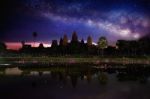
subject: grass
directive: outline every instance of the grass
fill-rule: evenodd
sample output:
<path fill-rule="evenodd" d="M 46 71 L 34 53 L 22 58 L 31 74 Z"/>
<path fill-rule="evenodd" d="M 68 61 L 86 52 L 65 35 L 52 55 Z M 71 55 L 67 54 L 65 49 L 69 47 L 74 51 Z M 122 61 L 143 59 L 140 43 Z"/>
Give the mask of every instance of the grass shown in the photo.
<path fill-rule="evenodd" d="M 105 63 L 137 63 L 150 64 L 150 57 L 131 57 L 133 58 L 129 57 L 131 58 L 127 57 L 99 57 L 95 56 L 91 57 L 69 57 L 65 56 L 55 57 L 50 57 L 46 56 L 36 57 L 28 56 L 26 57 L 0 57 L 0 64 L 7 63 L 7 64 L 10 63 L 15 63 L 19 61 L 27 63 L 37 63 L 35 62 L 40 63 L 59 63 L 57 64 L 61 63 L 59 64 L 63 63 L 61 64 L 68 63 L 72 63 L 70 64 L 75 63 L 94 63 L 96 64 L 104 62 Z"/>

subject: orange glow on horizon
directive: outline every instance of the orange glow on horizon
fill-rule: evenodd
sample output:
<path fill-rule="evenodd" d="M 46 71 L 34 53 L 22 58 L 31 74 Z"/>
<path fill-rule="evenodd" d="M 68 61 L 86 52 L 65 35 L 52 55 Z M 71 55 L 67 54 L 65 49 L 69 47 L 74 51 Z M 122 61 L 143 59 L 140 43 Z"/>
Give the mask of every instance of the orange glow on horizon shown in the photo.
<path fill-rule="evenodd" d="M 19 42 L 7 42 L 5 43 L 7 47 L 7 49 L 18 50 L 21 48 L 22 48 L 22 44 Z M 24 44 L 31 45 L 33 47 L 38 47 L 40 43 L 39 42 L 33 43 L 35 42 L 28 42 Z M 43 43 L 44 47 L 50 47 L 51 45 L 52 44 Z"/>

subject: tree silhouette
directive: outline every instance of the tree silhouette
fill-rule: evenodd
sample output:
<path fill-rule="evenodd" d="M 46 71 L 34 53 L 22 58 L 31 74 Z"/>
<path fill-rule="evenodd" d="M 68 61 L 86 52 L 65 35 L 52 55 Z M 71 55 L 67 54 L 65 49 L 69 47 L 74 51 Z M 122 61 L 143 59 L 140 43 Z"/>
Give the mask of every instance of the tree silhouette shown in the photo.
<path fill-rule="evenodd" d="M 44 47 L 43 43 L 40 43 L 39 46 L 39 48 L 44 48 Z"/>
<path fill-rule="evenodd" d="M 34 39 L 34 46 L 35 48 L 35 44 L 37 36 L 37 32 L 33 32 L 32 35 Z"/>
<path fill-rule="evenodd" d="M 118 48 L 121 55 L 126 55 L 124 56 L 129 55 L 130 55 L 130 51 L 132 46 L 135 46 L 131 44 L 131 41 L 121 40 L 117 40 L 116 45 Z"/>
<path fill-rule="evenodd" d="M 117 40 L 116 45 L 119 51 L 119 54 L 123 55 L 124 54 L 124 50 L 126 50 L 126 41 L 124 40 Z"/>
<path fill-rule="evenodd" d="M 1 52 L 6 50 L 6 46 L 5 43 L 1 43 L 0 41 L 0 52 Z"/>
<path fill-rule="evenodd" d="M 107 48 L 108 44 L 107 39 L 104 37 L 100 37 L 98 43 L 97 47 L 98 45 L 98 50 L 102 50 L 101 53 L 102 57 L 104 53 L 104 49 Z"/>
<path fill-rule="evenodd" d="M 138 42 L 139 42 L 139 49 L 142 55 L 150 54 L 150 36 L 147 35 L 145 36 L 141 38 L 140 38 Z"/>
<path fill-rule="evenodd" d="M 99 83 L 103 85 L 106 85 L 108 81 L 108 78 L 106 74 L 102 72 L 102 74 L 101 72 L 98 76 Z"/>
<path fill-rule="evenodd" d="M 73 88 L 75 88 L 76 87 L 78 78 L 76 74 L 73 74 L 69 77 L 71 77 L 71 80 Z"/>

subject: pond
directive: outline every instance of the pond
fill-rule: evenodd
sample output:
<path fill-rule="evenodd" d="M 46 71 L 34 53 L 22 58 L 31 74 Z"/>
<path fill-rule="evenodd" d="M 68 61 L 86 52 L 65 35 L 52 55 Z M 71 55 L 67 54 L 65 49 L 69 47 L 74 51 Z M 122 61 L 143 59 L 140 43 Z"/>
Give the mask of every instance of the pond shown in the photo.
<path fill-rule="evenodd" d="M 96 66 L 68 66 L 70 65 L 62 66 L 51 66 L 47 67 L 43 66 L 24 67 L 20 66 L 4 67 L 0 69 L 0 99 L 55 99 L 150 99 L 150 77 L 149 79 L 150 73 L 150 67 L 147 65 L 127 65 L 129 66 L 123 65 L 112 65 L 102 64 L 104 65 Z"/>

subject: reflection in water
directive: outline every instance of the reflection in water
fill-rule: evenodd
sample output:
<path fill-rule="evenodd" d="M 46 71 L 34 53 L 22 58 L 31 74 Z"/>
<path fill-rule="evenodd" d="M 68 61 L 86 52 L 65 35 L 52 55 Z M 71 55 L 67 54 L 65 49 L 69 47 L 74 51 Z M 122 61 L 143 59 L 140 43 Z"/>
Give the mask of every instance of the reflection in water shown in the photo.
<path fill-rule="evenodd" d="M 4 75 L 4 72 L 2 71 L 0 71 L 0 75 Z"/>
<path fill-rule="evenodd" d="M 104 85 L 107 84 L 108 78 L 106 74 L 102 72 L 102 74 L 101 72 L 98 76 L 98 79 L 101 85 L 102 84 Z"/>
<path fill-rule="evenodd" d="M 48 75 L 52 73 L 49 71 L 43 71 L 43 75 Z"/>
<path fill-rule="evenodd" d="M 77 84 L 77 79 L 78 81 L 77 76 L 77 75 L 72 74 L 71 77 L 71 82 L 73 87 L 75 88 Z"/>
<path fill-rule="evenodd" d="M 21 75 L 23 71 L 18 68 L 19 67 L 14 67 L 16 68 L 6 68 L 5 71 L 5 75 Z"/>
<path fill-rule="evenodd" d="M 8 66 L 12 64 L 10 64 L 0 64 L 0 66 Z"/>
<path fill-rule="evenodd" d="M 88 83 L 90 83 L 92 79 L 91 71 L 89 69 L 87 72 L 87 79 Z"/>
<path fill-rule="evenodd" d="M 38 76 L 39 74 L 39 72 L 37 71 L 32 71 L 31 70 L 30 75 L 33 75 Z"/>
<path fill-rule="evenodd" d="M 3 82 L 2 84 L 3 80 L 1 77 L 0 83 L 0 87 L 4 86 L 5 84 L 5 90 L 9 89 L 9 87 L 14 87 L 17 94 L 18 93 L 22 93 L 19 95 L 23 95 L 28 92 L 32 93 L 31 96 L 35 94 L 42 95 L 52 95 L 47 99 L 76 99 L 80 97 L 80 99 L 101 99 L 137 99 L 136 94 L 141 95 L 139 99 L 150 99 L 150 96 L 145 96 L 147 98 L 142 98 L 146 95 L 150 95 L 148 93 L 150 90 L 149 78 L 150 74 L 150 67 L 148 66 L 128 66 L 124 65 L 124 67 L 118 65 L 110 66 L 110 64 L 107 66 L 105 63 L 105 68 L 101 68 L 101 66 L 96 67 L 94 66 L 86 66 L 88 67 L 82 66 L 64 66 L 66 67 L 60 66 L 61 67 L 56 66 L 44 68 L 38 68 L 40 67 L 34 68 L 17 67 L 13 68 L 7 68 L 0 70 L 1 74 L 4 74 L 5 78 L 4 83 Z M 9 76 L 11 75 L 22 75 L 20 76 L 16 76 L 16 78 L 17 79 L 10 79 Z M 23 91 L 24 89 L 23 93 L 17 91 L 18 85 L 18 84 Z M 5 93 L 1 89 L 0 92 L 1 92 Z M 49 98 L 54 95 L 55 95 L 53 98 Z M 73 97 L 75 93 L 76 97 Z M 38 96 L 37 99 L 41 99 Z M 59 97 L 59 95 L 62 96 L 62 97 Z M 88 97 L 83 97 L 83 96 L 87 96 Z M 40 92 L 38 93 L 35 92 Z M 68 95 L 71 94 L 70 96 Z M 65 96 L 62 95 L 67 95 Z"/>
<path fill-rule="evenodd" d="M 67 79 L 67 74 L 66 76 L 65 72 L 60 73 L 62 72 L 58 72 L 59 79 L 59 83 L 60 83 L 59 87 L 62 88 L 66 85 Z"/>
<path fill-rule="evenodd" d="M 103 69 L 104 65 L 98 67 L 92 66 L 88 67 L 80 66 L 82 67 L 75 66 L 77 67 L 66 66 L 68 67 L 59 67 L 55 66 L 46 68 L 26 68 L 18 67 L 10 68 L 6 68 L 0 71 L 0 74 L 3 75 L 22 75 L 27 76 L 25 75 L 32 76 L 38 76 L 49 75 L 53 78 L 51 79 L 57 80 L 63 84 L 60 85 L 64 85 L 67 83 L 67 79 L 70 79 L 70 83 L 71 82 L 73 87 L 75 88 L 77 86 L 78 78 L 81 80 L 86 80 L 90 84 L 93 78 L 91 77 L 95 76 L 97 77 L 100 84 L 107 84 L 108 80 L 108 74 L 112 74 L 112 73 L 116 74 L 116 79 L 117 77 L 118 81 L 138 81 L 142 83 L 146 83 L 148 78 L 149 78 L 150 74 L 150 67 L 148 66 L 123 66 L 125 67 L 121 66 L 120 65 L 120 69 L 118 65 L 112 66 L 105 64 L 105 69 L 104 67 Z"/>

